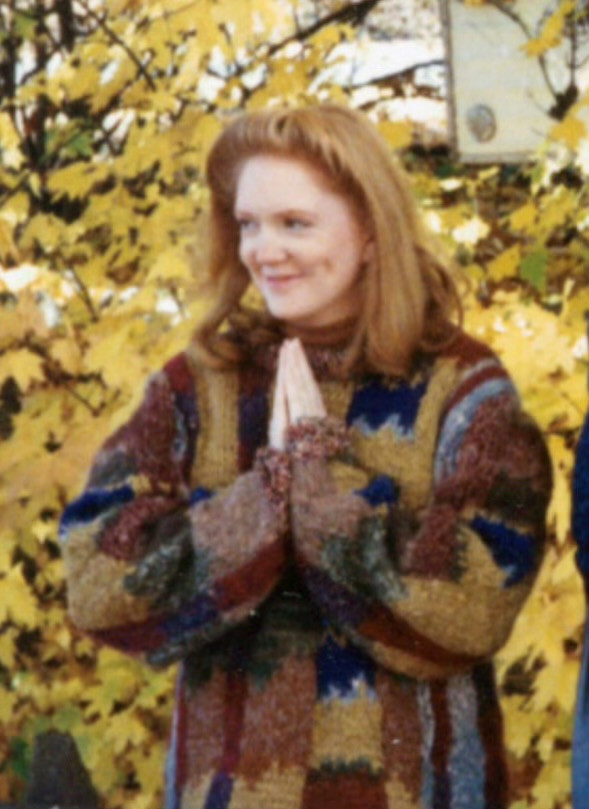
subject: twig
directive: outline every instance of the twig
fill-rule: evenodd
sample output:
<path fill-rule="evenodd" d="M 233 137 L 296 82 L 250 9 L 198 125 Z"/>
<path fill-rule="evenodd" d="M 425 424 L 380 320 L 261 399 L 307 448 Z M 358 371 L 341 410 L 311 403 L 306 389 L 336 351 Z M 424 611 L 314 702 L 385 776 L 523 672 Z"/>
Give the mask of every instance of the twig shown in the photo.
<path fill-rule="evenodd" d="M 522 18 L 510 7 L 502 0 L 489 0 L 490 5 L 494 7 L 501 13 L 510 18 L 522 31 L 530 42 L 535 38 L 532 31 Z M 545 58 L 543 54 L 539 54 L 537 58 L 546 84 L 554 99 L 558 102 L 559 95 L 550 78 Z"/>
<path fill-rule="evenodd" d="M 386 84 L 394 79 L 402 79 L 410 76 L 419 69 L 438 66 L 443 66 L 446 62 L 442 59 L 434 59 L 429 61 L 418 63 L 402 69 L 374 79 L 370 79 L 364 82 L 355 83 L 349 87 L 353 90 L 368 86 Z"/>
<path fill-rule="evenodd" d="M 69 271 L 73 276 L 79 294 L 89 311 L 94 322 L 98 322 L 100 318 L 96 309 L 86 286 L 74 268 L 70 266 Z"/>
<path fill-rule="evenodd" d="M 85 9 L 86 13 L 90 16 L 107 35 L 111 41 L 122 48 L 137 67 L 138 71 L 146 81 L 152 91 L 156 91 L 156 86 L 153 80 L 138 57 L 130 47 L 106 24 L 105 20 L 88 7 L 86 0 L 78 0 L 81 6 Z"/>
<path fill-rule="evenodd" d="M 303 42 L 327 26 L 336 23 L 352 22 L 352 24 L 359 25 L 364 19 L 376 6 L 381 0 L 359 0 L 361 2 L 351 3 L 335 11 L 328 14 L 305 28 L 301 28 L 297 32 L 286 37 L 282 40 L 269 46 L 267 50 L 267 55 L 272 56 L 292 42 Z"/>

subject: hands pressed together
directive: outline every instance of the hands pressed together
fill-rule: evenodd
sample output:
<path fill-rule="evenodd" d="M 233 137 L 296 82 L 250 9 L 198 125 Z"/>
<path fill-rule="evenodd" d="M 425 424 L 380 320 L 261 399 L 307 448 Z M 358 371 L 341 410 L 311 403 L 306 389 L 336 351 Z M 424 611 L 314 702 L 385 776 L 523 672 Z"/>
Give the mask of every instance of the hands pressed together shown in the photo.
<path fill-rule="evenodd" d="M 287 432 L 290 426 L 296 424 L 301 418 L 321 418 L 326 416 L 326 411 L 320 390 L 308 361 L 303 347 L 299 339 L 284 340 L 280 350 L 273 406 L 269 429 L 269 446 L 280 451 L 286 448 Z"/>

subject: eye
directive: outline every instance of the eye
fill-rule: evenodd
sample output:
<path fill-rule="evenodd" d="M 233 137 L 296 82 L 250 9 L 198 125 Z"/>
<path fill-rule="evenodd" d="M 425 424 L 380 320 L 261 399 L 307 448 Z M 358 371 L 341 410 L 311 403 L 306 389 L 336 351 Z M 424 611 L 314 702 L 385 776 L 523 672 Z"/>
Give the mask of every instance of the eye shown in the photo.
<path fill-rule="evenodd" d="M 305 219 L 301 217 L 297 216 L 287 216 L 284 220 L 284 224 L 287 229 L 293 231 L 298 231 L 303 230 L 309 227 L 311 223 Z"/>
<path fill-rule="evenodd" d="M 255 224 L 255 220 L 247 217 L 236 217 L 236 221 L 240 234 L 244 234 L 253 231 Z"/>

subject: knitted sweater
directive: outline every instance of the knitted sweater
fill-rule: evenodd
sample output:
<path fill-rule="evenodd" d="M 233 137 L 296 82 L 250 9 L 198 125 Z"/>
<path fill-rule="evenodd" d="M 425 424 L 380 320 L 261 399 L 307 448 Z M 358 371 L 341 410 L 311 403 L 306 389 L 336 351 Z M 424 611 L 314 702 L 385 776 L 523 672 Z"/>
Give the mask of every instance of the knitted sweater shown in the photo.
<path fill-rule="evenodd" d="M 67 508 L 61 523 L 73 621 L 103 641 L 158 665 L 182 659 L 167 772 L 167 809 L 447 809 L 501 809 L 507 803 L 501 720 L 489 658 L 505 641 L 533 581 L 543 550 L 545 512 L 551 486 L 550 464 L 538 429 L 522 412 L 514 386 L 492 351 L 462 334 L 444 353 L 420 359 L 408 381 L 361 374 L 342 383 L 333 373 L 340 356 L 335 348 L 312 348 L 308 351 L 330 418 L 291 427 L 287 453 L 266 448 L 278 347 L 259 347 L 237 372 L 200 369 L 187 351 L 175 358 L 150 380 L 143 403 L 130 421 L 108 440 L 95 461 L 85 493 Z"/>

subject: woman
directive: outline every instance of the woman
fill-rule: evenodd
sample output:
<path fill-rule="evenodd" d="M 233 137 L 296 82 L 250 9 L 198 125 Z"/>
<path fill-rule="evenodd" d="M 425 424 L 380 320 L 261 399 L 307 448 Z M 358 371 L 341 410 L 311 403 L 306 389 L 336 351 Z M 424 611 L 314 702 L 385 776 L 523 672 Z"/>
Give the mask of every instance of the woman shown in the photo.
<path fill-rule="evenodd" d="M 549 462 L 538 430 L 522 412 L 513 386 L 495 355 L 452 324 L 460 305 L 450 275 L 423 232 L 406 181 L 374 129 L 360 115 L 333 105 L 252 113 L 235 120 L 214 144 L 206 171 L 211 194 L 211 276 L 218 298 L 192 345 L 152 379 L 136 416 L 107 442 L 97 458 L 85 494 L 65 511 L 63 527 L 71 616 L 99 639 L 160 665 L 182 659 L 167 778 L 167 809 L 328 809 L 344 803 L 350 809 L 500 809 L 507 801 L 500 718 L 490 658 L 505 640 L 534 579 L 543 548 L 545 511 L 551 484 Z M 264 311 L 248 310 L 241 302 L 251 282 L 263 296 Z"/>

